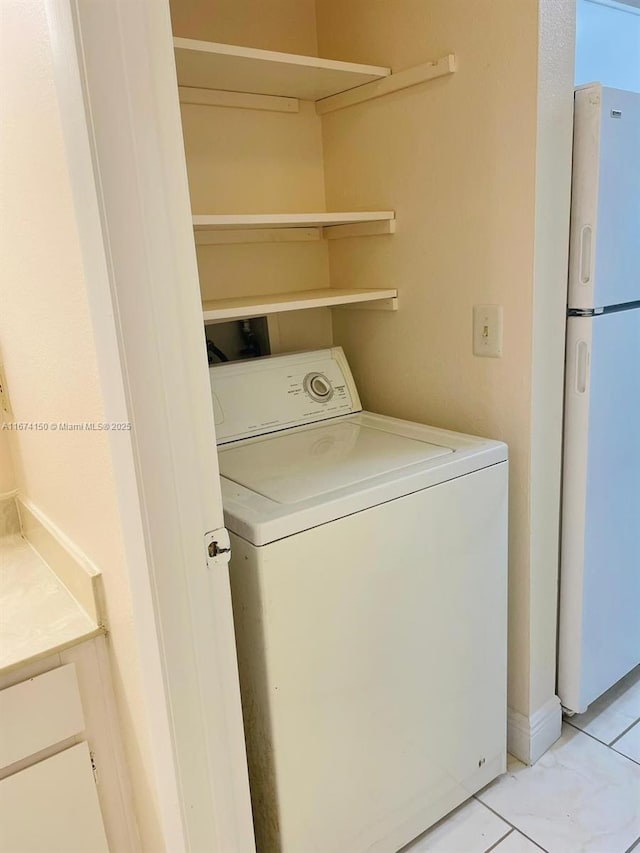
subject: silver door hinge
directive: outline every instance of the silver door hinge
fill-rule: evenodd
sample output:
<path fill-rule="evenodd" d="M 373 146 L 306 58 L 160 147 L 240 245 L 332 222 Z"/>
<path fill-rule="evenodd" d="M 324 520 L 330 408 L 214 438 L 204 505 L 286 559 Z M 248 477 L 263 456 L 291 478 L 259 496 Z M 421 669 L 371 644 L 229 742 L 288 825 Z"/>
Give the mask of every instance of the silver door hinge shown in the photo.
<path fill-rule="evenodd" d="M 226 528 L 220 528 L 216 530 L 205 533 L 205 545 L 207 557 L 207 566 L 210 568 L 228 563 L 231 555 L 231 551 L 229 534 Z"/>
<path fill-rule="evenodd" d="M 98 771 L 96 762 L 95 758 L 95 754 L 93 751 L 89 751 L 91 766 L 95 784 L 97 785 L 99 784 L 98 775 Z"/>

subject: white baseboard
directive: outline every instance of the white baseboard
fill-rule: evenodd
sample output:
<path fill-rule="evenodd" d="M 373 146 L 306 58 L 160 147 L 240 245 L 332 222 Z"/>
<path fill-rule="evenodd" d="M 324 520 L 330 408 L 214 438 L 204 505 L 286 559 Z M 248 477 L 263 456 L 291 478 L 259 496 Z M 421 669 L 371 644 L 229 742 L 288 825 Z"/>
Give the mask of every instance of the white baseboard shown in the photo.
<path fill-rule="evenodd" d="M 560 701 L 557 696 L 553 696 L 540 708 L 529 717 L 508 708 L 507 723 L 507 738 L 508 752 L 521 761 L 528 765 L 534 764 L 550 747 L 561 736 L 562 722 L 562 711 Z"/>

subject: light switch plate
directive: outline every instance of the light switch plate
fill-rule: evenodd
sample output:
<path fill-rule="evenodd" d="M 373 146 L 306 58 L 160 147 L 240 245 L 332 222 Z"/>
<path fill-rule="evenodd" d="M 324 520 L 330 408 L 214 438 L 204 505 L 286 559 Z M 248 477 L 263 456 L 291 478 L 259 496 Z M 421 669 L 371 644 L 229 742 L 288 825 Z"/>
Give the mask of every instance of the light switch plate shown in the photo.
<path fill-rule="evenodd" d="M 499 305 L 484 304 L 473 306 L 473 349 L 474 355 L 482 357 L 501 357 L 503 345 L 503 308 Z"/>

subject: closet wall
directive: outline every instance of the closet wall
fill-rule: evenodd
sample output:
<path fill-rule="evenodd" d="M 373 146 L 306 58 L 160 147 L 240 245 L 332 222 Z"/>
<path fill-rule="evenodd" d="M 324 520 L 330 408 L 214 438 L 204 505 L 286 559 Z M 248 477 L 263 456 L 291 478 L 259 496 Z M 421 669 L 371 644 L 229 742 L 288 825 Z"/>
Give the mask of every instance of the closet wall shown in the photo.
<path fill-rule="evenodd" d="M 214 0 L 206 5 L 190 0 L 172 0 L 174 35 L 388 66 L 396 71 L 456 53 L 457 73 L 317 118 L 312 105 L 302 102 L 299 116 L 182 105 L 193 212 L 264 211 L 343 210 L 396 210 L 396 234 L 306 243 L 198 247 L 203 297 L 319 287 L 399 289 L 398 312 L 326 310 L 279 315 L 278 323 L 288 325 L 273 351 L 337 344 L 344 346 L 366 409 L 506 441 L 510 450 L 510 571 L 509 708 L 524 719 L 553 699 L 563 339 L 571 132 L 573 0 L 348 0 Z M 472 309 L 485 302 L 504 306 L 503 358 L 478 358 L 472 354 Z M 532 453 L 545 444 L 535 501 L 532 497 Z M 534 408 L 531 391 L 538 371 L 542 376 Z M 552 37 L 543 39 L 541 22 L 545 14 Z M 545 522 L 534 527 L 541 503 Z M 534 364 L 534 309 L 538 351 Z M 543 86 L 555 89 L 553 104 Z"/>
<path fill-rule="evenodd" d="M 510 652 L 509 705 L 524 713 L 528 713 L 529 551 L 529 519 L 532 291 L 533 285 L 537 92 L 537 0 L 377 0 L 317 0 L 319 50 L 322 56 L 391 65 L 395 71 L 455 51 L 459 69 L 454 75 L 323 117 L 327 203 L 331 207 L 389 207 L 397 210 L 397 233 L 393 238 L 335 241 L 329 246 L 331 270 L 336 286 L 398 286 L 400 301 L 398 314 L 367 313 L 354 322 L 341 315 L 334 316 L 334 339 L 344 347 L 355 374 L 366 409 L 507 441 L 510 453 Z M 478 358 L 472 354 L 472 307 L 478 302 L 504 305 L 504 343 L 502 359 Z"/>

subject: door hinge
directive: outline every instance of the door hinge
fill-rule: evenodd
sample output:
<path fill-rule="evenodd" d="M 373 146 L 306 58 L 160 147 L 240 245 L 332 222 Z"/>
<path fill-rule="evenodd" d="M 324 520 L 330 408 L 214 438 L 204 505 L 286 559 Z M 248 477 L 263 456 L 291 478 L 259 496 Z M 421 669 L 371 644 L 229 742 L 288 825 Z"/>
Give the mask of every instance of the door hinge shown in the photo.
<path fill-rule="evenodd" d="M 95 784 L 97 785 L 99 784 L 97 764 L 96 765 L 95 754 L 93 751 L 89 751 L 91 766 Z"/>
<path fill-rule="evenodd" d="M 205 546 L 207 558 L 207 566 L 210 568 L 228 563 L 231 555 L 231 551 L 229 534 L 225 527 L 205 533 Z"/>

